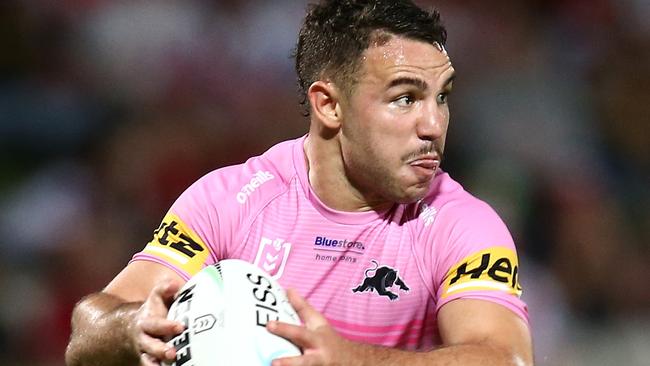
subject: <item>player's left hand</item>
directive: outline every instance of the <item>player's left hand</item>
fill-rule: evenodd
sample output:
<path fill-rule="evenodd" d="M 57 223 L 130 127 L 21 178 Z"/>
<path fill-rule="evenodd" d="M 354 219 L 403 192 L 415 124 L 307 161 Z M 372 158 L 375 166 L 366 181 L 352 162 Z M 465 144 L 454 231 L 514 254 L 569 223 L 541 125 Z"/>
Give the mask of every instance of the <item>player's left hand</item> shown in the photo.
<path fill-rule="evenodd" d="M 323 316 L 293 289 L 289 289 L 287 293 L 289 301 L 303 322 L 303 325 L 295 325 L 274 321 L 268 323 L 267 328 L 270 332 L 287 339 L 302 349 L 303 355 L 277 359 L 272 362 L 272 366 L 283 366 L 350 365 L 354 364 L 357 356 L 355 349 L 356 345 L 340 336 Z"/>

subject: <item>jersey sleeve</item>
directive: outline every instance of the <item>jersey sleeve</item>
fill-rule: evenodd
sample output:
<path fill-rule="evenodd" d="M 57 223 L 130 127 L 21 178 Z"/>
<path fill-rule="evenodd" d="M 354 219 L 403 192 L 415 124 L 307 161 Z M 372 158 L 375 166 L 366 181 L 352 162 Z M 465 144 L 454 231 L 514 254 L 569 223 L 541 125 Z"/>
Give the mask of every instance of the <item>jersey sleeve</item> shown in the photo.
<path fill-rule="evenodd" d="M 293 145 L 291 141 L 274 146 L 263 155 L 250 158 L 245 163 L 220 168 L 205 175 L 189 187 L 175 202 L 167 213 L 144 249 L 133 257 L 132 261 L 147 260 L 160 263 L 172 269 L 184 278 L 188 279 L 205 267 L 223 259 L 236 257 L 240 251 L 246 231 L 259 212 L 270 201 L 286 189 L 286 183 L 290 181 L 293 168 L 290 151 Z"/>
<path fill-rule="evenodd" d="M 526 305 L 521 299 L 522 289 L 519 282 L 519 269 L 518 258 L 514 242 L 506 226 L 493 209 L 482 201 L 472 198 L 472 200 L 441 210 L 436 229 L 441 231 L 440 242 L 433 246 L 441 251 L 434 254 L 437 262 L 434 280 L 436 287 L 437 310 L 451 301 L 462 298 L 480 299 L 494 302 L 504 305 L 528 322 L 528 314 Z"/>
<path fill-rule="evenodd" d="M 187 280 L 206 266 L 215 263 L 218 249 L 213 228 L 217 228 L 219 222 L 216 208 L 211 207 L 209 193 L 205 177 L 198 180 L 179 196 L 162 220 L 161 224 L 153 233 L 153 237 L 146 245 L 143 250 L 133 256 L 132 261 L 145 260 L 156 262 L 164 265 L 178 273 L 183 278 Z"/>

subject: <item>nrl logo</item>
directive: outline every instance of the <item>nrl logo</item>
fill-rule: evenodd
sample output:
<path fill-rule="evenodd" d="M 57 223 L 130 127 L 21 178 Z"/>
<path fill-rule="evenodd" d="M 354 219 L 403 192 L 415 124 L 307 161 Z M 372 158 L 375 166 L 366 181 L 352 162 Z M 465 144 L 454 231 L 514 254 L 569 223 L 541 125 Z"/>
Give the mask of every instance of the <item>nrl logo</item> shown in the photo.
<path fill-rule="evenodd" d="M 277 239 L 273 240 L 262 236 L 254 262 L 254 264 L 263 269 L 274 279 L 278 279 L 282 276 L 291 248 L 291 243 L 286 242 L 282 239 Z"/>

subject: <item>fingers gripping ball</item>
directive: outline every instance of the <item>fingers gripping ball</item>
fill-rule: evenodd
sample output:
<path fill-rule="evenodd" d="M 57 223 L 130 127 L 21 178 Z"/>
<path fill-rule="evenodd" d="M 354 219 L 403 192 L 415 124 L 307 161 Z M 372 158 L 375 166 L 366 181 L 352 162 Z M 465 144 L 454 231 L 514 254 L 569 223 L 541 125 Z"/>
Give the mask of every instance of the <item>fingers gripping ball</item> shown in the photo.
<path fill-rule="evenodd" d="M 245 261 L 231 259 L 221 261 L 217 264 L 205 268 L 189 280 L 178 293 L 168 313 L 168 318 L 183 322 L 186 326 L 186 330 L 168 342 L 177 349 L 176 361 L 171 365 L 180 366 L 216 366 L 220 365 L 269 366 L 274 358 L 300 355 L 300 350 L 290 342 L 267 331 L 266 325 L 271 319 L 292 324 L 300 324 L 299 317 L 288 301 L 284 291 L 277 282 L 259 268 Z"/>

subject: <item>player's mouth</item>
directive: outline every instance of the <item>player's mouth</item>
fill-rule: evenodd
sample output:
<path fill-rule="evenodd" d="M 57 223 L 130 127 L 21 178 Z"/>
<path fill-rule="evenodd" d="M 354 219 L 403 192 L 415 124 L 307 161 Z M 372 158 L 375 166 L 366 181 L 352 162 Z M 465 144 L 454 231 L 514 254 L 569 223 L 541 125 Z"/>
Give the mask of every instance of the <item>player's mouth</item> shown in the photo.
<path fill-rule="evenodd" d="M 440 159 L 437 155 L 431 154 L 426 155 L 417 157 L 406 162 L 413 169 L 417 177 L 424 180 L 428 180 L 432 179 L 440 165 Z"/>

